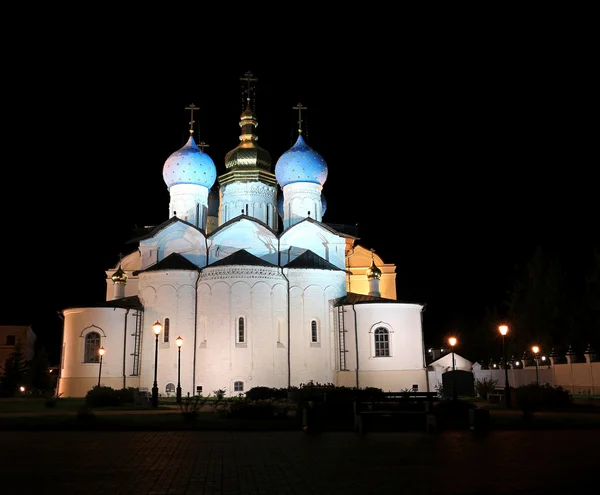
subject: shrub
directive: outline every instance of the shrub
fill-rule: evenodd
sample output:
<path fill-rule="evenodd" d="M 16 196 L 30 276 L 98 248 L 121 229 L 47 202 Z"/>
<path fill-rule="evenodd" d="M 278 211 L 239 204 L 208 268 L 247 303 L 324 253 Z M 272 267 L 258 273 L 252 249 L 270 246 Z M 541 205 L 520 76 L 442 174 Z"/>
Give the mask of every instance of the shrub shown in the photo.
<path fill-rule="evenodd" d="M 280 399 L 286 399 L 288 390 L 284 388 L 275 388 L 269 387 L 259 386 L 252 388 L 246 392 L 245 397 L 250 400 L 257 400 Z"/>
<path fill-rule="evenodd" d="M 493 393 L 497 385 L 497 381 L 491 377 L 486 377 L 482 379 L 477 379 L 475 382 L 475 389 L 477 396 L 487 400 L 488 394 Z"/>
<path fill-rule="evenodd" d="M 87 392 L 85 399 L 87 406 L 91 408 L 96 407 L 112 407 L 121 405 L 121 396 L 119 392 L 110 387 L 104 386 L 96 386 Z"/>
<path fill-rule="evenodd" d="M 572 396 L 568 391 L 561 387 L 553 387 L 549 385 L 538 385 L 536 382 L 515 388 L 515 401 L 516 407 L 524 411 L 535 411 L 545 409 L 568 407 L 572 405 Z"/>
<path fill-rule="evenodd" d="M 225 413 L 225 417 L 232 418 L 239 418 L 262 419 L 272 418 L 275 414 L 277 409 L 277 406 L 274 401 L 270 400 L 243 400 L 239 401 L 231 402 L 229 409 Z"/>
<path fill-rule="evenodd" d="M 138 391 L 138 389 L 134 387 L 127 387 L 117 391 L 119 398 L 121 404 L 134 404 L 134 396 Z"/>
<path fill-rule="evenodd" d="M 225 389 L 220 389 L 212 391 L 214 394 L 216 399 L 218 400 L 222 400 L 224 398 L 226 391 Z"/>
<path fill-rule="evenodd" d="M 190 393 L 188 392 L 186 397 L 184 397 L 179 405 L 181 411 L 183 416 L 184 420 L 189 421 L 196 419 L 202 407 L 209 400 L 201 395 L 190 396 Z"/>

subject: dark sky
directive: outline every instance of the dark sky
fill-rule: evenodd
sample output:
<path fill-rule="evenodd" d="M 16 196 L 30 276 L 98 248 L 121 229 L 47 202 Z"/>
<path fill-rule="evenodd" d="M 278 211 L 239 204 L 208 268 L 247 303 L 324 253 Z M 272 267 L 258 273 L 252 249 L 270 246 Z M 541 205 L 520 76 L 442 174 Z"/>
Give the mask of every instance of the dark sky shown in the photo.
<path fill-rule="evenodd" d="M 61 323 L 56 311 L 72 306 L 92 304 L 105 296 L 104 271 L 117 262 L 134 227 L 158 224 L 168 218 L 168 193 L 161 174 L 164 161 L 187 141 L 190 102 L 201 108 L 194 116 L 201 136 L 221 175 L 225 153 L 237 146 L 242 99 L 240 78 L 249 70 L 258 78 L 255 97 L 259 144 L 270 152 L 273 162 L 295 142 L 298 113 L 291 108 L 300 102 L 305 106 L 303 128 L 307 143 L 326 158 L 329 174 L 323 190 L 328 206 L 324 222 L 358 225 L 360 242 L 397 266 L 398 299 L 426 304 L 425 333 L 427 345 L 437 345 L 443 336 L 460 331 L 468 335 L 486 307 L 504 302 L 514 263 L 527 261 L 539 243 L 558 245 L 576 256 L 598 242 L 597 165 L 597 80 L 585 48 L 555 33 L 552 38 L 515 37 L 466 39 L 438 38 L 404 47 L 393 47 L 352 57 L 342 45 L 305 57 L 293 53 L 260 60 L 245 56 L 209 61 L 200 57 L 142 50 L 133 42 L 120 47 L 89 46 L 86 58 L 57 41 L 40 43 L 35 65 L 19 55 L 9 59 L 10 75 L 3 114 L 11 129 L 5 133 L 3 216 L 5 293 L 2 324 L 29 324 L 52 352 L 60 346 Z"/>

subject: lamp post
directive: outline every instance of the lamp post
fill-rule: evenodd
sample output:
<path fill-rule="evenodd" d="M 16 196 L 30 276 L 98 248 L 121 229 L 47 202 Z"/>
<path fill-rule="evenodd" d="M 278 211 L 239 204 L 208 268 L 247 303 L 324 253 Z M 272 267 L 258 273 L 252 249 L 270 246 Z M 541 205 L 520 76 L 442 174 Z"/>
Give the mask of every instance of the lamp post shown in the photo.
<path fill-rule="evenodd" d="M 539 350 L 540 350 L 538 346 L 533 346 L 532 349 L 534 355 L 536 374 L 536 385 L 540 386 L 539 385 L 539 381 L 538 362 L 538 356 Z"/>
<path fill-rule="evenodd" d="M 176 391 L 176 401 L 177 403 L 181 403 L 181 391 L 180 380 L 181 358 L 181 348 L 183 341 L 183 339 L 179 336 L 176 340 L 176 344 L 178 348 L 178 381 Z"/>
<path fill-rule="evenodd" d="M 158 395 L 157 372 L 158 349 L 159 335 L 162 329 L 162 325 L 158 320 L 153 324 L 152 328 L 155 335 L 155 352 L 154 375 L 154 381 L 152 391 L 152 396 L 151 403 L 152 407 L 157 408 L 158 406 Z"/>
<path fill-rule="evenodd" d="M 105 352 L 105 348 L 101 346 L 98 352 L 100 356 L 99 361 L 99 370 L 98 383 L 98 387 L 100 387 L 101 375 L 103 359 L 103 356 Z"/>
<path fill-rule="evenodd" d="M 449 339 L 449 343 L 452 349 L 452 370 L 455 371 L 455 366 L 454 347 L 457 343 L 457 339 L 454 337 L 450 337 Z"/>
<path fill-rule="evenodd" d="M 455 362 L 454 347 L 457 343 L 457 339 L 454 337 L 450 337 L 448 341 L 452 349 L 452 370 L 454 373 L 455 369 Z M 458 396 L 457 397 L 456 381 L 456 377 L 453 372 L 452 379 L 453 400 L 457 400 Z"/>
<path fill-rule="evenodd" d="M 506 358 L 506 353 L 505 338 L 508 332 L 508 325 L 499 325 L 498 329 L 502 336 L 503 357 L 504 361 L 505 377 L 505 390 L 504 394 L 505 402 L 505 406 L 507 409 L 511 408 L 511 398 L 509 382 L 508 366 L 509 366 L 508 362 Z"/>

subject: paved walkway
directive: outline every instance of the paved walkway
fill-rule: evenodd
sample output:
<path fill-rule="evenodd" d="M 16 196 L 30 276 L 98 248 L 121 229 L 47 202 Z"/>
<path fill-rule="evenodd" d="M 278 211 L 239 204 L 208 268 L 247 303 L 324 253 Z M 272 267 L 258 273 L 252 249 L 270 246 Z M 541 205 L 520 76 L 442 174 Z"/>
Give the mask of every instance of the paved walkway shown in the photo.
<path fill-rule="evenodd" d="M 345 495 L 365 494 L 474 495 L 478 494 L 535 495 L 571 494 L 589 485 L 584 481 L 596 478 L 600 466 L 595 448 L 600 442 L 600 429 L 565 431 L 491 431 L 481 437 L 470 431 L 446 431 L 435 435 L 418 432 L 374 432 L 364 436 L 348 432 L 327 432 L 311 436 L 301 432 L 227 432 L 209 431 L 155 432 L 0 432 L 0 492 L 7 495 L 50 494 L 64 495 L 205 494 L 252 495 L 258 494 Z"/>

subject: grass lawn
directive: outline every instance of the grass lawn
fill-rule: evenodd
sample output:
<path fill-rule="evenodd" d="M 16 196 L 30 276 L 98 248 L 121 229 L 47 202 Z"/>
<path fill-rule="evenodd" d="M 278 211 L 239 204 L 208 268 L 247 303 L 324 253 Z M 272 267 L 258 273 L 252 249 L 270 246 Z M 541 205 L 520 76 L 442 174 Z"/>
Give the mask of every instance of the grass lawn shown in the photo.
<path fill-rule="evenodd" d="M 21 397 L 8 399 L 0 399 L 0 430 L 25 431 L 61 430 L 138 431 L 159 430 L 163 431 L 180 430 L 249 430 L 253 431 L 294 430 L 298 431 L 302 429 L 302 415 L 292 413 L 286 416 L 259 417 L 226 417 L 208 408 L 204 408 L 190 421 L 172 397 L 159 400 L 159 409 L 153 409 L 146 403 L 140 406 L 128 405 L 119 407 L 86 409 L 84 398 L 56 398 L 54 407 L 47 407 L 45 399 L 38 397 Z M 503 411 L 505 407 L 476 404 L 481 407 L 490 410 L 490 428 L 507 429 L 529 427 L 544 429 L 578 427 L 600 428 L 600 408 L 587 406 L 589 401 L 599 404 L 597 400 L 590 399 L 586 396 L 584 404 L 575 404 L 573 410 L 550 414 L 536 413 L 532 422 L 525 426 L 519 410 Z M 336 417 L 318 422 L 324 431 L 353 431 L 354 427 L 352 417 Z"/>

